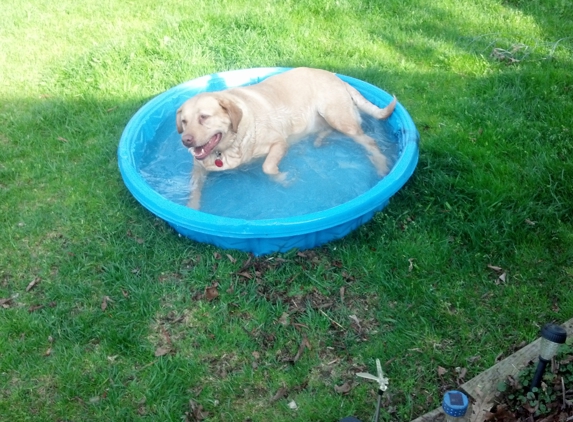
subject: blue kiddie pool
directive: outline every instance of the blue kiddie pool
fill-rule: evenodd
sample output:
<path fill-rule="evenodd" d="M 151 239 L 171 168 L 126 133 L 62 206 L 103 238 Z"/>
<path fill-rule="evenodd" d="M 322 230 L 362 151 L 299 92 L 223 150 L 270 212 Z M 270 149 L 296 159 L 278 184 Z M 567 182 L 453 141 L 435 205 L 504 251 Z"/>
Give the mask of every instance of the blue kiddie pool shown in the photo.
<path fill-rule="evenodd" d="M 303 140 L 292 146 L 280 164 L 281 171 L 287 172 L 287 180 L 282 184 L 273 181 L 261 171 L 262 159 L 233 170 L 209 173 L 203 192 L 200 212 L 186 207 L 189 191 L 189 179 L 193 164 L 192 156 L 182 144 L 175 123 L 176 110 L 188 99 L 198 93 L 254 84 L 289 68 L 255 68 L 214 74 L 195 79 L 172 88 L 149 101 L 130 120 L 122 135 L 118 150 L 118 164 L 124 183 L 138 202 L 170 225 L 180 234 L 199 242 L 212 244 L 225 249 L 236 249 L 260 255 L 297 249 L 309 249 L 342 237 L 368 221 L 388 204 L 389 200 L 410 178 L 417 164 L 419 134 L 408 112 L 398 103 L 392 115 L 385 121 L 376 121 L 364 115 L 363 127 L 390 159 L 391 167 L 389 174 L 382 178 L 377 175 L 364 150 L 350 139 L 335 133 L 327 138 L 320 147 L 314 147 L 312 139 Z M 381 108 L 391 103 L 392 96 L 371 84 L 343 75 L 336 76 L 358 89 L 365 98 Z"/>

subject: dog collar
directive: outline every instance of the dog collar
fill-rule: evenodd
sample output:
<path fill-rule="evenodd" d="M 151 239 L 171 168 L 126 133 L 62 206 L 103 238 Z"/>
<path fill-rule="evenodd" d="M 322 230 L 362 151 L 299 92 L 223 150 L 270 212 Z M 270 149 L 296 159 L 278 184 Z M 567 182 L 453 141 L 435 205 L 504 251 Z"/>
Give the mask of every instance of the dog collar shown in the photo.
<path fill-rule="evenodd" d="M 214 162 L 214 163 L 217 167 L 221 167 L 223 166 L 223 162 L 221 158 L 222 156 L 222 155 L 220 151 L 216 151 L 216 157 L 217 157 Z"/>

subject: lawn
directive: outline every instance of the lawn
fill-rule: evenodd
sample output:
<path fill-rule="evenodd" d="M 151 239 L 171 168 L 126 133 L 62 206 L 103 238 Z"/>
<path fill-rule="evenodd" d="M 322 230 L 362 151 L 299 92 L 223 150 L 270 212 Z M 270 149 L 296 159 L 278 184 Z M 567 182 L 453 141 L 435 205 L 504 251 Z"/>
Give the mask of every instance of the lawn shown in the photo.
<path fill-rule="evenodd" d="M 573 8 L 568 0 L 337 0 L 248 0 L 136 1 L 4 0 L 0 24 L 0 421 L 334 421 L 351 414 L 370 421 L 376 398 L 375 385 L 356 377 L 357 372 L 374 372 L 377 357 L 391 381 L 381 409 L 383 420 L 408 421 L 438 406 L 443 391 L 473 377 L 536 336 L 544 322 L 561 323 L 573 317 L 573 71 Z M 197 243 L 180 236 L 138 204 L 125 187 L 118 170 L 116 152 L 121 132 L 133 114 L 149 99 L 182 82 L 217 71 L 266 66 L 305 66 L 322 68 L 361 79 L 396 95 L 412 116 L 421 134 L 419 164 L 413 177 L 382 212 L 349 236 L 318 248 L 259 257 Z"/>

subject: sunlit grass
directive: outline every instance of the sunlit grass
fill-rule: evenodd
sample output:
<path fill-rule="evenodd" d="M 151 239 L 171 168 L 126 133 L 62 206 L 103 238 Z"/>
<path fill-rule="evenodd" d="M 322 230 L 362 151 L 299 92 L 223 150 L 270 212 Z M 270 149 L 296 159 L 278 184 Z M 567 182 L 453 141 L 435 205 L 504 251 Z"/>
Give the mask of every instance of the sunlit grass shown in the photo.
<path fill-rule="evenodd" d="M 573 315 L 573 298 L 570 293 L 573 253 L 572 81 L 573 12 L 563 1 L 359 1 L 355 0 L 192 2 L 64 2 L 5 2 L 0 20 L 0 295 L 0 415 L 7 420 L 182 420 L 192 401 L 214 420 L 337 420 L 351 413 L 367 422 L 374 408 L 375 388 L 356 379 L 355 372 L 374 370 L 374 359 L 380 358 L 391 381 L 383 411 L 384 420 L 409 420 L 437 406 L 443 389 L 457 385 L 455 367 L 468 368 L 466 380 L 492 365 L 500 354 L 508 355 L 518 343 L 535 339 L 540 325 L 548 321 L 564 322 Z M 345 238 L 313 251 L 255 258 L 186 240 L 142 208 L 127 191 L 117 169 L 116 149 L 122 130 L 133 113 L 150 98 L 179 83 L 213 72 L 249 67 L 302 65 L 323 68 L 363 79 L 397 95 L 413 117 L 421 134 L 420 162 L 414 176 L 383 212 Z M 209 301 L 204 291 L 215 287 L 219 296 Z M 447 369 L 446 377 L 438 377 L 437 366 Z M 349 394 L 335 392 L 348 382 Z"/>

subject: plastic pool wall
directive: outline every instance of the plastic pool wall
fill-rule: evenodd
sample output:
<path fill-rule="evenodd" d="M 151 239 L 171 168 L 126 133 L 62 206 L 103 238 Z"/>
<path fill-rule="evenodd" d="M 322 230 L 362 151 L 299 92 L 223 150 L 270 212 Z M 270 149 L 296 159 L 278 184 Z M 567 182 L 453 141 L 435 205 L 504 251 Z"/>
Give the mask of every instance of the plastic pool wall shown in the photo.
<path fill-rule="evenodd" d="M 165 221 L 181 235 L 202 243 L 208 243 L 224 249 L 235 249 L 260 255 L 297 249 L 309 249 L 343 237 L 371 219 L 375 213 L 381 211 L 388 203 L 390 199 L 407 181 L 413 173 L 418 161 L 419 147 L 419 134 L 412 119 L 404 107 L 399 102 L 394 112 L 388 120 L 392 133 L 399 145 L 399 155 L 390 172 L 368 191 L 349 201 L 326 210 L 303 215 L 283 218 L 252 220 L 218 216 L 191 209 L 171 201 L 154 190 L 141 175 L 140 166 L 145 145 L 155 136 L 157 129 L 172 119 L 175 110 L 190 97 L 201 92 L 214 91 L 257 83 L 269 76 L 289 70 L 288 68 L 255 68 L 218 73 L 195 79 L 172 88 L 150 100 L 132 117 L 123 132 L 118 149 L 118 165 L 125 185 L 139 203 L 151 212 Z M 336 75 L 360 91 L 365 98 L 380 107 L 386 106 L 393 98 L 390 94 L 366 82 L 343 75 Z"/>

